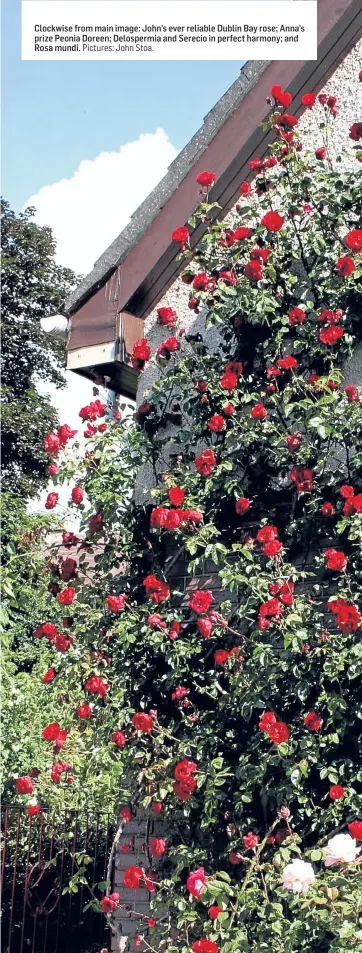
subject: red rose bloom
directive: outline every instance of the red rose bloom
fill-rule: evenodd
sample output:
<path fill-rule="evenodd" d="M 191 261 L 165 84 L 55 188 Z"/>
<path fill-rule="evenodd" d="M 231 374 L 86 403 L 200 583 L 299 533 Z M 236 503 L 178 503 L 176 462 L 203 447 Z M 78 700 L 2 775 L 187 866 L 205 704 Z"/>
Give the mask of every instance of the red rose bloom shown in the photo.
<path fill-rule="evenodd" d="M 334 345 L 343 335 L 343 328 L 335 326 L 329 326 L 321 330 L 319 337 L 321 342 L 328 345 Z"/>
<path fill-rule="evenodd" d="M 301 439 L 300 435 L 288 435 L 286 439 L 289 451 L 292 453 L 297 452 L 295 451 L 299 449 L 301 443 Z"/>
<path fill-rule="evenodd" d="M 347 565 L 347 559 L 343 552 L 331 548 L 324 552 L 327 560 L 327 568 L 333 571 L 337 571 L 341 572 L 345 570 Z"/>
<path fill-rule="evenodd" d="M 188 779 L 190 775 L 193 775 L 197 770 L 197 766 L 195 762 L 192 762 L 187 759 L 184 759 L 175 766 L 174 775 L 176 780 L 180 781 L 184 781 Z"/>
<path fill-rule="evenodd" d="M 326 148 L 322 147 L 315 150 L 315 155 L 317 159 L 317 160 L 322 161 L 326 158 L 327 154 Z"/>
<path fill-rule="evenodd" d="M 196 181 L 201 185 L 207 188 L 211 187 L 214 183 L 216 179 L 216 174 L 212 172 L 205 171 L 198 174 Z"/>
<path fill-rule="evenodd" d="M 49 510 L 49 509 L 53 509 L 57 505 L 59 498 L 59 494 L 55 492 L 50 492 L 52 493 L 49 493 L 45 504 L 45 508 Z"/>
<path fill-rule="evenodd" d="M 219 948 L 216 943 L 210 940 L 205 938 L 201 938 L 193 943 L 192 946 L 193 953 L 219 953 Z"/>
<path fill-rule="evenodd" d="M 212 592 L 208 590 L 204 591 L 200 590 L 196 590 L 190 597 L 189 602 L 189 607 L 198 613 L 203 614 L 207 612 L 213 600 Z"/>
<path fill-rule="evenodd" d="M 56 674 L 55 669 L 51 667 L 48 670 L 43 677 L 42 680 L 43 683 L 51 683 L 54 679 Z"/>
<path fill-rule="evenodd" d="M 88 703 L 84 703 L 78 707 L 77 714 L 79 718 L 85 719 L 91 717 L 92 712 L 91 709 L 90 705 Z"/>
<path fill-rule="evenodd" d="M 151 856 L 155 857 L 159 857 L 163 855 L 166 851 L 167 847 L 166 846 L 166 841 L 161 838 L 153 837 L 149 844 L 149 849 Z"/>
<path fill-rule="evenodd" d="M 267 416 L 267 412 L 263 404 L 262 403 L 258 403 L 252 408 L 250 416 L 254 419 L 259 420 L 264 420 Z"/>
<path fill-rule="evenodd" d="M 66 606 L 72 604 L 75 598 L 75 590 L 71 587 L 67 587 L 59 593 L 57 598 L 60 605 L 64 605 Z"/>
<path fill-rule="evenodd" d="M 335 513 L 335 509 L 331 502 L 327 502 L 322 505 L 321 510 L 322 515 L 326 516 L 327 517 L 332 517 Z"/>
<path fill-rule="evenodd" d="M 261 718 L 259 724 L 259 729 L 262 731 L 269 731 L 270 726 L 276 723 L 276 717 L 273 712 L 265 712 Z"/>
<path fill-rule="evenodd" d="M 354 260 L 347 256 L 344 256 L 339 259 L 336 264 L 336 269 L 338 273 L 341 277 L 345 277 L 351 275 L 355 269 Z"/>
<path fill-rule="evenodd" d="M 218 433 L 223 430 L 225 426 L 225 422 L 223 417 L 219 415 L 215 414 L 208 422 L 208 428 L 213 432 Z"/>
<path fill-rule="evenodd" d="M 135 730 L 145 734 L 149 734 L 153 728 L 154 720 L 152 716 L 143 712 L 134 714 L 132 718 L 132 723 Z"/>
<path fill-rule="evenodd" d="M 233 238 L 234 242 L 240 241 L 244 240 L 248 238 L 251 232 L 251 229 L 247 227 L 238 227 L 233 233 Z"/>
<path fill-rule="evenodd" d="M 68 651 L 72 643 L 72 636 L 67 637 L 62 632 L 55 637 L 54 644 L 55 650 L 61 653 L 64 653 Z"/>
<path fill-rule="evenodd" d="M 119 730 L 116 730 L 112 735 L 112 741 L 115 745 L 116 747 L 121 748 L 125 746 L 126 742 L 126 737 L 123 731 Z"/>
<path fill-rule="evenodd" d="M 228 859 L 231 864 L 233 865 L 237 865 L 242 862 L 243 858 L 243 855 L 239 852 L 235 851 L 231 851 L 228 855 Z"/>
<path fill-rule="evenodd" d="M 231 403 L 229 403 L 223 407 L 223 412 L 225 416 L 230 417 L 234 415 L 236 411 L 234 405 Z"/>
<path fill-rule="evenodd" d="M 348 402 L 352 403 L 356 402 L 356 403 L 360 401 L 359 394 L 356 387 L 352 385 L 348 385 L 345 387 L 345 391 L 347 398 Z"/>
<path fill-rule="evenodd" d="M 174 793 L 178 799 L 182 801 L 186 801 L 190 799 L 193 792 L 197 786 L 196 780 L 190 775 L 181 782 L 175 782 L 173 786 Z"/>
<path fill-rule="evenodd" d="M 306 314 L 300 307 L 296 307 L 289 312 L 289 325 L 294 326 L 303 323 L 306 318 Z"/>
<path fill-rule="evenodd" d="M 48 472 L 50 476 L 53 476 L 57 474 L 60 470 L 60 468 L 58 464 L 54 463 L 48 467 Z"/>
<path fill-rule="evenodd" d="M 261 224 L 265 226 L 268 230 L 272 232 L 276 232 L 280 231 L 284 224 L 284 218 L 276 211 L 270 211 L 265 214 L 261 220 Z"/>
<path fill-rule="evenodd" d="M 284 358 L 278 359 L 277 364 L 280 369 L 284 370 L 295 369 L 298 365 L 297 360 L 291 355 L 286 355 Z"/>
<path fill-rule="evenodd" d="M 352 605 L 344 604 L 339 610 L 336 615 L 336 621 L 340 630 L 345 633 L 351 633 L 357 631 L 358 628 L 361 622 L 361 617 L 359 611 Z"/>
<path fill-rule="evenodd" d="M 360 820 L 356 820 L 348 824 L 348 829 L 350 833 L 351 836 L 356 840 L 362 840 L 362 821 Z"/>
<path fill-rule="evenodd" d="M 246 512 L 247 512 L 250 507 L 250 500 L 244 497 L 242 497 L 237 500 L 236 501 L 235 506 L 236 512 L 238 515 L 242 515 Z"/>
<path fill-rule="evenodd" d="M 217 905 L 214 905 L 208 908 L 208 916 L 209 914 L 211 920 L 216 921 L 219 915 L 219 914 L 223 912 L 222 908 Z"/>
<path fill-rule="evenodd" d="M 277 527 L 273 526 L 266 525 L 259 530 L 257 534 L 257 541 L 261 543 L 267 543 L 277 538 L 278 532 Z"/>
<path fill-rule="evenodd" d="M 332 785 L 329 791 L 329 795 L 332 800 L 338 800 L 342 798 L 343 798 L 345 792 L 344 788 L 340 785 Z"/>
<path fill-rule="evenodd" d="M 359 141 L 362 137 L 362 122 L 357 122 L 352 124 L 349 131 L 350 133 L 349 138 L 354 141 Z"/>
<path fill-rule="evenodd" d="M 183 489 L 178 487 L 174 487 L 169 490 L 168 494 L 170 502 L 175 506 L 181 506 L 184 501 L 185 497 L 185 493 Z"/>
<path fill-rule="evenodd" d="M 60 729 L 60 724 L 56 723 L 51 723 L 43 729 L 42 733 L 42 737 L 46 740 L 51 741 L 55 741 L 59 735 Z"/>
<path fill-rule="evenodd" d="M 100 698 L 103 698 L 110 686 L 106 683 L 98 676 L 93 675 L 86 680 L 85 685 L 85 689 L 92 694 L 98 694 Z"/>
<path fill-rule="evenodd" d="M 274 84 L 271 88 L 270 92 L 273 97 L 278 105 L 282 105 L 285 109 L 291 104 L 292 100 L 292 96 L 290 93 L 283 91 L 282 87 L 278 84 Z"/>
<path fill-rule="evenodd" d="M 358 253 L 362 251 L 362 229 L 352 229 L 347 235 L 344 240 L 347 247 L 352 251 Z"/>
<path fill-rule="evenodd" d="M 116 613 L 124 608 L 128 599 L 128 596 L 124 594 L 120 594 L 118 595 L 110 595 L 106 597 L 106 601 L 109 608 L 112 612 Z"/>
<path fill-rule="evenodd" d="M 311 731 L 319 731 L 323 724 L 323 720 L 313 711 L 305 715 L 304 719 L 304 723 L 307 728 Z"/>
<path fill-rule="evenodd" d="M 124 875 L 123 882 L 125 887 L 129 889 L 134 889 L 138 890 L 144 873 L 143 868 L 139 867 L 131 866 L 125 870 Z"/>
<path fill-rule="evenodd" d="M 200 633 L 204 638 L 209 639 L 211 635 L 213 628 L 213 624 L 211 620 L 207 618 L 206 619 L 202 618 L 197 618 L 197 628 Z"/>
<path fill-rule="evenodd" d="M 214 658 L 215 666 L 220 666 L 224 664 L 228 660 L 229 656 L 229 652 L 223 649 L 218 649 L 220 650 L 216 650 L 214 654 Z"/>
<path fill-rule="evenodd" d="M 16 791 L 20 794 L 24 794 L 28 795 L 32 793 L 34 789 L 33 784 L 29 776 L 22 776 L 16 780 Z"/>
<path fill-rule="evenodd" d="M 245 195 L 249 195 L 251 192 L 251 183 L 249 182 L 245 182 L 240 185 L 240 191 Z"/>
<path fill-rule="evenodd" d="M 179 348 L 179 343 L 176 337 L 171 337 L 161 343 L 157 350 L 157 356 L 164 358 L 169 359 L 172 353 L 176 352 Z"/>
<path fill-rule="evenodd" d="M 289 731 L 286 723 L 276 721 L 268 727 L 268 735 L 271 741 L 278 745 L 289 739 Z"/>
<path fill-rule="evenodd" d="M 27 809 L 27 815 L 30 817 L 35 816 L 39 814 L 41 810 L 40 805 L 36 804 L 34 805 L 30 805 Z"/>
<path fill-rule="evenodd" d="M 185 245 L 189 238 L 189 232 L 186 226 L 179 226 L 172 234 L 171 239 L 176 242 L 182 245 Z"/>
<path fill-rule="evenodd" d="M 301 103 L 305 106 L 310 108 L 313 107 L 316 101 L 316 94 L 314 93 L 307 93 L 303 95 L 301 99 Z"/>
<path fill-rule="evenodd" d="M 142 582 L 146 590 L 147 594 L 155 604 L 162 604 L 169 596 L 170 590 L 167 584 L 159 580 L 154 575 L 150 575 Z"/>
<path fill-rule="evenodd" d="M 259 260 L 265 264 L 268 260 L 270 249 L 265 247 L 261 248 L 257 247 L 251 250 L 250 255 L 251 260 Z"/>
<path fill-rule="evenodd" d="M 260 260 L 250 260 L 246 265 L 244 269 L 244 274 L 247 279 L 251 281 L 257 281 L 262 280 L 263 276 L 263 271 L 262 266 Z"/>
<path fill-rule="evenodd" d="M 72 489 L 72 493 L 71 495 L 72 501 L 76 504 L 80 504 L 83 500 L 84 496 L 83 489 L 77 486 Z"/>
<path fill-rule="evenodd" d="M 343 499 L 350 499 L 354 497 L 354 490 L 352 486 L 348 485 L 343 485 L 340 489 L 340 495 L 341 495 Z"/>
<path fill-rule="evenodd" d="M 294 482 L 297 488 L 298 494 L 312 491 L 313 485 L 313 470 L 299 466 L 295 466 L 297 467 L 293 467 L 290 474 L 292 482 Z"/>
<path fill-rule="evenodd" d="M 43 443 L 44 448 L 48 454 L 52 456 L 56 454 L 59 450 L 61 445 L 60 440 L 58 434 L 51 432 L 44 440 L 44 445 Z"/>
<path fill-rule="evenodd" d="M 226 371 L 220 381 L 220 386 L 224 389 L 229 391 L 233 391 L 237 387 L 238 381 L 238 376 L 234 373 Z"/>
<path fill-rule="evenodd" d="M 216 463 L 216 457 L 214 452 L 210 449 L 205 449 L 199 456 L 195 458 L 195 464 L 197 472 L 204 476 L 209 476 L 211 473 L 213 468 Z"/>
<path fill-rule="evenodd" d="M 264 165 L 263 161 L 261 158 L 257 157 L 256 158 L 249 161 L 249 167 L 251 171 L 257 170 L 258 171 L 263 169 Z"/>
<path fill-rule="evenodd" d="M 252 833 L 246 834 L 248 835 L 243 836 L 243 839 L 246 849 L 254 849 L 260 841 L 260 837 L 259 836 Z"/>
<path fill-rule="evenodd" d="M 157 309 L 157 320 L 159 325 L 169 327 L 173 327 L 177 321 L 177 315 L 173 308 L 168 307 Z"/>

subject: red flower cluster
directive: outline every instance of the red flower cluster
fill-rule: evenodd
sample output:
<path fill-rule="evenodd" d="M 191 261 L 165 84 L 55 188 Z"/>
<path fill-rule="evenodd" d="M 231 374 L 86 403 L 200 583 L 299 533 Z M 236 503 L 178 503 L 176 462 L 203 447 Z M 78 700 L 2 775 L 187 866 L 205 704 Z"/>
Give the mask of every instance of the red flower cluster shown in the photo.
<path fill-rule="evenodd" d="M 105 897 L 101 900 L 100 904 L 102 912 L 106 914 L 107 913 L 112 913 L 119 903 L 120 897 L 117 892 L 113 892 L 109 897 Z"/>
<path fill-rule="evenodd" d="M 290 326 L 293 326 L 301 324 L 306 320 L 306 313 L 300 307 L 296 307 L 289 312 L 289 322 Z"/>
<path fill-rule="evenodd" d="M 210 940 L 205 938 L 201 938 L 193 943 L 192 946 L 193 953 L 219 953 L 219 948 L 216 943 Z"/>
<path fill-rule="evenodd" d="M 344 598 L 338 597 L 338 598 L 327 603 L 328 607 L 333 613 L 335 616 L 337 625 L 342 632 L 347 634 L 357 631 L 361 623 L 361 616 L 358 610 L 355 606 L 348 604 Z"/>
<path fill-rule="evenodd" d="M 305 468 L 301 466 L 296 466 L 292 468 L 290 475 L 292 482 L 294 482 L 296 486 L 299 495 L 311 491 L 313 487 L 313 471 L 309 468 Z"/>
<path fill-rule="evenodd" d="M 212 592 L 208 590 L 204 591 L 200 590 L 196 590 L 189 598 L 189 607 L 198 613 L 203 614 L 208 611 L 213 600 Z"/>
<path fill-rule="evenodd" d="M 149 575 L 142 581 L 147 594 L 156 605 L 158 605 L 166 601 L 170 594 L 170 590 L 167 584 L 159 580 L 153 575 Z"/>
<path fill-rule="evenodd" d="M 185 801 L 190 799 L 193 792 L 197 788 L 197 783 L 194 775 L 197 771 L 197 765 L 193 762 L 192 762 L 185 759 L 176 765 L 174 773 L 175 781 L 173 788 L 177 798 L 180 800 Z"/>
<path fill-rule="evenodd" d="M 319 336 L 321 343 L 332 346 L 338 342 L 343 336 L 344 332 L 342 327 L 339 327 L 334 325 L 321 329 Z"/>
<path fill-rule="evenodd" d="M 179 342 L 176 337 L 171 337 L 162 342 L 161 344 L 157 349 L 157 356 L 161 358 L 165 358 L 166 360 L 170 359 L 172 353 L 176 352 L 180 348 Z"/>
<path fill-rule="evenodd" d="M 133 347 L 132 354 L 131 362 L 134 369 L 139 371 L 143 370 L 146 361 L 150 359 L 151 355 L 151 349 L 149 344 L 146 338 L 136 341 Z"/>
<path fill-rule="evenodd" d="M 283 90 L 281 86 L 276 84 L 271 87 L 270 92 L 276 103 L 278 105 L 282 106 L 286 108 L 291 104 L 292 100 L 292 95 L 289 93 Z"/>
<path fill-rule="evenodd" d="M 118 612 L 124 608 L 128 599 L 128 596 L 124 594 L 120 594 L 118 595 L 110 595 L 106 597 L 106 601 L 109 608 L 114 613 Z"/>
<path fill-rule="evenodd" d="M 208 423 L 208 427 L 212 432 L 216 433 L 220 433 L 225 427 L 225 420 L 221 415 L 215 414 L 209 419 Z"/>
<path fill-rule="evenodd" d="M 277 540 L 278 532 L 277 527 L 266 525 L 260 529 L 257 534 L 257 541 L 263 544 L 263 553 L 269 558 L 276 556 L 280 553 L 283 547 L 281 542 Z"/>
<path fill-rule="evenodd" d="M 16 789 L 17 793 L 27 795 L 32 794 L 34 789 L 32 781 L 29 776 L 21 776 L 16 781 Z"/>
<path fill-rule="evenodd" d="M 103 698 L 109 689 L 109 684 L 104 682 L 100 676 L 93 675 L 88 678 L 85 683 L 85 688 L 89 693 L 94 694 L 98 694 L 99 698 Z"/>
<path fill-rule="evenodd" d="M 132 720 L 132 724 L 135 729 L 143 734 L 150 734 L 153 728 L 154 724 L 154 719 L 153 715 L 144 712 L 140 712 L 133 715 Z"/>
<path fill-rule="evenodd" d="M 276 211 L 270 211 L 265 214 L 261 220 L 261 224 L 265 226 L 269 231 L 274 232 L 279 232 L 283 226 L 285 221 L 283 217 Z"/>
<path fill-rule="evenodd" d="M 211 188 L 214 183 L 216 179 L 216 174 L 212 172 L 205 171 L 198 174 L 196 180 L 199 184 L 206 188 Z"/>
<path fill-rule="evenodd" d="M 278 722 L 273 712 L 265 712 L 259 723 L 259 729 L 267 734 L 270 739 L 271 740 L 278 745 L 289 739 L 289 730 L 287 726 L 284 722 Z"/>
<path fill-rule="evenodd" d="M 323 720 L 313 711 L 305 715 L 304 719 L 304 723 L 307 728 L 311 731 L 319 731 L 323 724 Z"/>
<path fill-rule="evenodd" d="M 214 451 L 210 449 L 205 449 L 199 456 L 195 458 L 195 463 L 196 469 L 198 473 L 203 476 L 209 476 L 211 473 L 216 463 L 216 457 Z"/>
<path fill-rule="evenodd" d="M 325 556 L 327 560 L 327 568 L 333 571 L 343 572 L 347 566 L 347 559 L 343 552 L 335 550 L 333 547 L 325 551 Z"/>
<path fill-rule="evenodd" d="M 243 515 L 249 510 L 250 506 L 250 500 L 245 497 L 241 497 L 235 501 L 235 509 L 237 514 L 239 515 Z"/>
<path fill-rule="evenodd" d="M 177 315 L 173 308 L 168 307 L 164 307 L 157 310 L 157 321 L 161 326 L 172 327 L 176 324 L 177 320 Z"/>

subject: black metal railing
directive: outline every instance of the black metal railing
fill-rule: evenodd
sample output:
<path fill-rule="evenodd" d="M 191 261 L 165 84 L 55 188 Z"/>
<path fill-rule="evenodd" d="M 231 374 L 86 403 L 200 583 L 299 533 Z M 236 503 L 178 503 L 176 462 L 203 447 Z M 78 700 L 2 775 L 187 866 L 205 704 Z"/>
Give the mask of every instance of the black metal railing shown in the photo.
<path fill-rule="evenodd" d="M 44 811 L 35 817 L 28 817 L 26 810 L 6 806 L 2 810 L 2 848 L 1 871 L 2 909 L 2 953 L 97 953 L 100 948 L 110 946 L 110 937 L 105 918 L 86 905 L 91 901 L 94 885 L 106 879 L 107 862 L 115 828 L 114 818 L 105 813 L 69 811 L 57 818 Z M 69 881 L 80 872 L 85 883 L 74 883 L 74 891 L 67 891 Z M 86 855 L 88 859 L 85 866 L 82 861 Z"/>

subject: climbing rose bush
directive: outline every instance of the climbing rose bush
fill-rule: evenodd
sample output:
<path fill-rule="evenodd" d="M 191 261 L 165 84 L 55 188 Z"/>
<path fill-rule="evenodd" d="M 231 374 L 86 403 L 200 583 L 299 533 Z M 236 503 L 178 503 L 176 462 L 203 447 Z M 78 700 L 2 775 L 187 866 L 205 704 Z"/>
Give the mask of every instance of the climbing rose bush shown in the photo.
<path fill-rule="evenodd" d="M 341 172 L 329 157 L 329 127 L 337 108 L 335 97 L 304 95 L 304 106 L 320 111 L 320 139 L 310 154 L 299 137 L 297 119 L 286 112 L 292 95 L 274 85 L 271 124 L 276 137 L 267 156 L 250 161 L 251 180 L 241 184 L 241 200 L 227 225 L 219 221 L 209 193 L 216 179 L 212 171 L 198 174 L 202 203 L 187 227 L 176 222 L 171 239 L 178 244 L 184 282 L 190 286 L 190 311 L 205 314 L 205 333 L 184 332 L 172 308 L 159 308 L 158 323 L 174 331 L 154 352 L 147 338 L 135 343 L 132 364 L 140 373 L 150 360 L 159 368 L 159 377 L 131 420 L 124 407 L 109 421 L 99 399 L 79 412 L 85 423 L 86 453 L 75 443 L 73 458 L 63 458 L 59 439 L 47 438 L 55 487 L 47 504 L 57 510 L 57 487 L 67 479 L 76 482 L 69 502 L 81 516 L 79 535 L 63 531 L 70 558 L 53 559 L 49 585 L 55 608 L 33 635 L 50 640 L 54 650 L 52 666 L 43 676 L 43 691 L 57 696 L 56 722 L 43 726 L 48 766 L 38 774 L 35 764 L 15 784 L 21 803 L 62 809 L 91 804 L 118 810 L 122 831 L 137 810 L 163 822 L 145 854 L 131 858 L 119 894 L 112 894 L 111 859 L 105 898 L 91 901 L 106 914 L 127 904 L 130 890 L 146 886 L 152 897 L 152 918 L 140 913 L 139 948 L 152 950 L 162 940 L 169 953 L 242 953 L 254 950 L 275 953 L 332 953 L 362 949 L 361 890 L 362 802 L 361 739 L 361 617 L 358 601 L 361 585 L 361 411 L 359 387 L 344 383 L 342 369 L 360 340 L 362 255 L 361 190 L 357 174 Z M 133 494 L 135 480 L 147 459 L 153 462 L 154 486 L 146 504 L 138 504 Z M 196 249 L 191 250 L 190 235 L 200 222 L 205 232 Z M 189 583 L 184 591 L 176 570 L 184 558 Z M 218 347 L 209 344 L 208 326 L 218 329 Z"/>

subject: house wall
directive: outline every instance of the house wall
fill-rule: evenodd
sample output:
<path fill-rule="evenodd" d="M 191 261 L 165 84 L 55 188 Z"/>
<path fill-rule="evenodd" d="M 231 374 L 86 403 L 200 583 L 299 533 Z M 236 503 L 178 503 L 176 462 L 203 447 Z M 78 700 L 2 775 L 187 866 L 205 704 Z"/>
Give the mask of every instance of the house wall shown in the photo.
<path fill-rule="evenodd" d="M 353 149 L 354 143 L 349 139 L 348 131 L 353 122 L 359 121 L 362 114 L 362 84 L 358 85 L 358 76 L 362 66 L 362 39 L 346 57 L 326 84 L 322 91 L 328 95 L 336 95 L 340 111 L 338 116 L 333 120 L 333 133 L 331 137 L 329 151 L 334 166 L 345 172 L 355 171 L 358 166 Z M 210 349 L 217 346 L 218 335 L 215 329 L 208 330 L 205 335 L 205 313 L 197 316 L 188 308 L 190 289 L 179 277 L 156 307 L 173 307 L 179 317 L 177 328 L 185 328 L 186 332 L 195 333 L 201 330 Z M 313 150 L 319 145 L 323 145 L 322 135 L 319 126 L 322 115 L 322 107 L 306 110 L 300 119 L 298 128 L 303 140 L 305 150 Z M 146 318 L 144 331 L 153 353 L 167 335 L 167 329 L 160 327 L 157 323 L 157 308 Z M 153 364 L 149 364 L 140 376 L 137 394 L 137 404 L 142 402 L 149 389 L 163 372 Z M 151 466 L 145 466 L 139 473 L 136 490 L 137 501 L 141 504 L 149 501 L 149 491 L 153 484 L 153 472 Z M 345 369 L 345 383 L 362 383 L 362 353 L 356 353 Z M 232 209 L 224 224 L 232 224 L 236 213 Z M 359 94 L 359 103 L 356 102 L 356 89 Z M 175 222 L 175 227 L 181 223 Z"/>
<path fill-rule="evenodd" d="M 362 83 L 360 109 L 356 103 L 356 79 L 362 67 L 362 40 L 349 54 L 322 90 L 328 95 L 337 95 L 340 112 L 334 122 L 334 133 L 330 146 L 330 154 L 334 163 L 343 146 L 342 162 L 338 163 L 340 170 L 347 171 L 356 171 L 356 159 L 352 149 L 353 144 L 348 137 L 348 128 L 362 115 Z M 138 859 L 130 859 L 129 855 L 118 855 L 115 887 L 130 906 L 128 915 L 119 914 L 115 926 L 112 949 L 121 951 L 134 948 L 134 937 L 143 930 L 132 913 L 132 909 L 143 913 L 147 910 L 148 897 L 145 891 L 126 891 L 127 898 L 122 883 L 122 870 L 131 863 L 143 863 L 138 850 Z M 205 313 L 197 316 L 188 308 L 189 287 L 178 278 L 157 307 L 173 307 L 179 318 L 178 327 L 192 333 L 202 330 L 206 342 L 211 349 L 217 346 L 218 332 L 214 328 L 204 332 Z M 201 587 L 212 588 L 217 605 L 230 596 L 223 588 L 215 566 L 208 559 L 196 580 L 187 577 L 185 559 L 181 552 L 177 561 L 171 551 L 169 559 L 173 569 L 166 574 L 177 589 L 184 593 L 184 600 L 192 589 Z M 320 110 L 315 109 L 305 112 L 299 122 L 299 127 L 306 149 L 322 145 L 319 127 L 321 116 Z M 168 333 L 157 324 L 157 309 L 146 319 L 144 332 L 154 352 Z M 149 493 L 153 483 L 153 472 L 151 467 L 145 466 L 140 470 L 137 482 L 136 495 L 139 504 L 150 501 Z M 149 364 L 140 376 L 137 397 L 138 405 L 144 400 L 148 390 L 162 373 L 155 365 Z M 362 383 L 362 351 L 355 354 L 345 369 L 345 383 Z M 141 818 L 133 823 L 136 832 L 144 822 Z M 232 222 L 235 212 L 231 211 L 226 223 Z M 127 946 L 127 938 L 132 942 Z M 175 222 L 175 227 L 181 223 Z"/>

